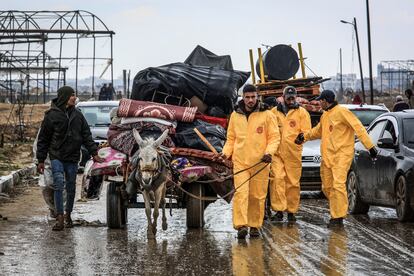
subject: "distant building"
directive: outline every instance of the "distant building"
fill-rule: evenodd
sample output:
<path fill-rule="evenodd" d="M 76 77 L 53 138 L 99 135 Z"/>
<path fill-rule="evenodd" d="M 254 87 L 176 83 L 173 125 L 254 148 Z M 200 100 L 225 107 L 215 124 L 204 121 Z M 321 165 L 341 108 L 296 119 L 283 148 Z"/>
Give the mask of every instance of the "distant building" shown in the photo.
<path fill-rule="evenodd" d="M 350 90 L 355 91 L 360 88 L 356 74 L 342 74 L 342 81 L 343 91 L 345 91 Z M 337 76 L 332 76 L 330 80 L 323 83 L 323 88 L 335 91 L 340 91 L 341 83 L 341 76 L 339 73 L 335 75 Z"/>

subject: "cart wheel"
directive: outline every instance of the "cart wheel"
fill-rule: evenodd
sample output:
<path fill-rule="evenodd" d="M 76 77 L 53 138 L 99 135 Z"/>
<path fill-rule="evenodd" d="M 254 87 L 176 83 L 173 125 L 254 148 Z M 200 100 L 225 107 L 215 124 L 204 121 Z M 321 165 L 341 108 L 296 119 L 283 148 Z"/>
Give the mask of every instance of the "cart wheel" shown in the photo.
<path fill-rule="evenodd" d="M 199 200 L 189 196 L 187 198 L 186 210 L 187 224 L 188 229 L 189 228 L 202 228 L 204 225 L 204 201 Z M 197 196 L 203 196 L 204 194 L 204 188 L 202 184 L 200 183 L 194 182 L 196 183 L 192 183 L 188 184 L 188 192 Z"/>
<path fill-rule="evenodd" d="M 124 204 L 124 201 L 121 196 L 120 189 L 116 182 L 110 182 L 107 189 L 107 224 L 109 228 L 116 229 L 125 228 L 127 221 L 127 208 Z"/>

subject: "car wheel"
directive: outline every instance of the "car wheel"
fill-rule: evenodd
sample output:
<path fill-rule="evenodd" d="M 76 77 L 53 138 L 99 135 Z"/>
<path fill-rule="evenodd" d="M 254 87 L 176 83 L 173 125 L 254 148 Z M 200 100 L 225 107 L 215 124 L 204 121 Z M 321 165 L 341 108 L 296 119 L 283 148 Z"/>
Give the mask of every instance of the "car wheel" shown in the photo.
<path fill-rule="evenodd" d="M 348 207 L 349 213 L 354 214 L 366 214 L 369 210 L 370 205 L 364 202 L 363 202 L 359 194 L 358 187 L 358 182 L 357 177 L 354 171 L 351 171 L 348 176 L 347 183 L 348 203 Z"/>
<path fill-rule="evenodd" d="M 408 221 L 413 219 L 414 217 L 414 213 L 412 209 L 411 208 L 409 200 L 407 184 L 406 179 L 403 175 L 400 175 L 397 180 L 396 185 L 396 210 L 397 216 L 399 221 Z"/>

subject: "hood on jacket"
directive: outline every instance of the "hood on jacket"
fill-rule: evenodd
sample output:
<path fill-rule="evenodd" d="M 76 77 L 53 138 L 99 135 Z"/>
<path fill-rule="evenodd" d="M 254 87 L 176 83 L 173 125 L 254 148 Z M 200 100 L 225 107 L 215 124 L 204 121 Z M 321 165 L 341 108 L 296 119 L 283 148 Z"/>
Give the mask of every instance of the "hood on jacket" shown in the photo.
<path fill-rule="evenodd" d="M 267 104 L 260 101 L 257 101 L 257 103 L 254 109 L 249 113 L 256 112 L 260 112 L 265 111 L 270 109 L 270 106 Z M 243 100 L 240 100 L 237 104 L 235 112 L 246 115 L 248 113 L 246 109 L 245 110 L 245 105 Z"/>
<path fill-rule="evenodd" d="M 66 108 L 66 106 L 70 98 L 75 92 L 72 87 L 66 86 L 62 86 L 64 87 L 59 88 L 57 92 L 58 97 L 52 100 L 52 104 L 56 106 L 58 108 L 64 111 Z"/>
<path fill-rule="evenodd" d="M 300 105 L 299 105 L 296 101 L 292 107 L 288 107 L 285 103 L 279 102 L 277 106 L 277 110 L 285 114 L 286 115 L 289 111 L 291 109 L 298 109 Z"/>

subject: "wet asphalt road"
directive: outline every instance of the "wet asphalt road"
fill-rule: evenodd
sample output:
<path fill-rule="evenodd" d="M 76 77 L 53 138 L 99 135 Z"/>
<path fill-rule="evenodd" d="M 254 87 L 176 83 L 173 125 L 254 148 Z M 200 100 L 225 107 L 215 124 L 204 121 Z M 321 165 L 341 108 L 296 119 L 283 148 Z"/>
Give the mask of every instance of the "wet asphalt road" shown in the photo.
<path fill-rule="evenodd" d="M 266 222 L 264 226 L 261 239 L 250 239 L 240 242 L 235 237 L 236 233 L 231 226 L 231 206 L 223 202 L 216 202 L 206 209 L 206 225 L 204 230 L 186 230 L 185 210 L 173 210 L 173 217 L 168 216 L 169 229 L 165 232 L 159 228 L 156 240 L 148 241 L 146 237 L 146 220 L 143 208 L 130 210 L 127 230 L 108 230 L 105 225 L 94 223 L 76 227 L 59 232 L 50 231 L 53 221 L 47 219 L 47 211 L 40 200 L 33 201 L 41 195 L 38 187 L 30 189 L 29 193 L 22 195 L 12 203 L 4 204 L 0 208 L 0 213 L 4 216 L 9 216 L 8 221 L 0 221 L 0 274 L 49 275 L 208 275 L 216 274 L 227 275 L 340 275 L 368 274 L 373 275 L 414 275 L 414 223 L 398 223 L 394 210 L 374 207 L 367 216 L 349 216 L 342 230 L 327 229 L 326 224 L 329 218 L 326 199 L 316 198 L 311 194 L 304 195 L 297 223 L 289 225 L 285 222 L 274 225 Z M 77 202 L 73 218 L 90 222 L 98 220 L 104 223 L 106 219 L 105 200 L 104 195 L 99 201 Z M 27 202 L 32 202 L 27 208 Z"/>

